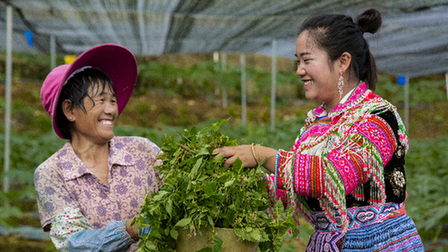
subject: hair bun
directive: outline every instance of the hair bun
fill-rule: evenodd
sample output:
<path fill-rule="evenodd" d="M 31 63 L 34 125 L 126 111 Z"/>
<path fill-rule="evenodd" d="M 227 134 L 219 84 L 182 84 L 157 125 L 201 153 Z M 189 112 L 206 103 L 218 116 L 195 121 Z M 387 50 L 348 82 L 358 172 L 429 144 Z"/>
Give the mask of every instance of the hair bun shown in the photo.
<path fill-rule="evenodd" d="M 382 18 L 380 13 L 377 9 L 371 8 L 366 10 L 355 18 L 355 22 L 363 32 L 366 32 L 374 34 L 378 31 L 382 24 Z"/>

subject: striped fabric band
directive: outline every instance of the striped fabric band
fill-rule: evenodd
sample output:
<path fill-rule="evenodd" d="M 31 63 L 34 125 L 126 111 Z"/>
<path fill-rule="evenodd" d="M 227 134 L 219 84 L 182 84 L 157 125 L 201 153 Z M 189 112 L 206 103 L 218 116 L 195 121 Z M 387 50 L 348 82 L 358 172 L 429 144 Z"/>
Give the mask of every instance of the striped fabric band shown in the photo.
<path fill-rule="evenodd" d="M 392 214 L 403 213 L 404 203 L 386 203 L 381 205 L 371 206 L 367 206 L 355 208 L 351 208 L 347 209 L 347 216 L 349 220 L 349 225 L 347 230 L 351 230 L 359 228 L 365 225 L 370 225 L 376 223 L 381 222 L 387 218 Z M 325 212 L 312 212 L 311 216 L 315 225 L 316 230 L 333 232 L 338 231 L 342 231 L 342 221 L 340 215 L 336 215 L 336 223 L 331 222 Z"/>

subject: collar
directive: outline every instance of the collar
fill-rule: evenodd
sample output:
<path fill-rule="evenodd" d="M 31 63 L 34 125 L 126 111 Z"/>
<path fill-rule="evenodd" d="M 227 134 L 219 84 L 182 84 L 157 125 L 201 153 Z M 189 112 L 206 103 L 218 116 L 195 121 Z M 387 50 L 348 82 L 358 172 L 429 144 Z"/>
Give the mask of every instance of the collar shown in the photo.
<path fill-rule="evenodd" d="M 333 117 L 339 114 L 343 111 L 351 104 L 357 100 L 367 89 L 366 83 L 364 82 L 363 82 L 349 92 L 343 97 L 338 105 L 337 104 L 329 114 L 325 109 L 323 104 L 317 108 L 311 113 L 313 113 L 315 117 L 319 118 L 328 117 L 326 116 Z"/>
<path fill-rule="evenodd" d="M 75 179 L 80 177 L 86 174 L 94 174 L 89 170 L 88 170 L 82 161 L 75 153 L 71 144 L 71 142 L 67 142 L 63 147 L 60 152 L 59 157 L 60 162 L 57 166 L 61 167 L 63 177 L 65 181 Z M 113 165 L 126 166 L 133 165 L 132 157 L 129 159 L 124 157 L 129 157 L 131 154 L 129 149 L 118 137 L 113 137 L 109 142 L 110 149 L 109 152 L 108 162 L 109 170 Z"/>

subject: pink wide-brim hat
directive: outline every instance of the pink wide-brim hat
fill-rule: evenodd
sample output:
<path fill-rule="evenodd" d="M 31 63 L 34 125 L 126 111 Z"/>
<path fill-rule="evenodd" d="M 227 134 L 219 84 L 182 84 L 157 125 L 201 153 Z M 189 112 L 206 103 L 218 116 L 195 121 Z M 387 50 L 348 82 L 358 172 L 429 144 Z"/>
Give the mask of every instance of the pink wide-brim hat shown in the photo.
<path fill-rule="evenodd" d="M 52 117 L 54 131 L 60 138 L 64 138 L 57 124 L 57 118 L 56 113 L 59 97 L 63 86 L 71 75 L 77 70 L 85 67 L 89 67 L 98 69 L 105 73 L 111 80 L 115 89 L 117 98 L 118 114 L 120 115 L 127 103 L 133 91 L 137 78 L 137 63 L 133 54 L 126 48 L 120 45 L 112 44 L 101 44 L 91 48 L 79 55 L 73 63 L 69 65 L 67 64 L 56 67 L 49 73 L 43 83 L 41 90 L 41 101 L 46 111 Z"/>

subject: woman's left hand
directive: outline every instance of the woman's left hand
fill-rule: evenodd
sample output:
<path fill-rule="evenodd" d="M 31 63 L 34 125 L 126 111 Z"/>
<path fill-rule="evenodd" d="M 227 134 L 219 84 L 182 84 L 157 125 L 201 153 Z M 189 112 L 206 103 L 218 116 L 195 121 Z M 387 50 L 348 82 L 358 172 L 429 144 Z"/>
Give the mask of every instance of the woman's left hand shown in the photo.
<path fill-rule="evenodd" d="M 234 146 L 218 148 L 213 151 L 214 154 L 218 155 L 222 154 L 224 158 L 228 158 L 227 159 L 224 164 L 225 167 L 230 167 L 236 160 L 238 157 L 243 163 L 243 167 L 256 167 L 258 163 L 258 160 L 256 161 L 253 156 L 251 148 L 251 145 L 241 145 L 237 146 Z"/>
<path fill-rule="evenodd" d="M 275 161 L 277 150 L 267 147 L 255 145 L 240 145 L 238 146 L 233 146 L 227 147 L 217 148 L 212 152 L 217 155 L 222 154 L 224 158 L 228 158 L 227 159 L 224 164 L 226 167 L 230 167 L 235 161 L 238 157 L 243 163 L 243 167 L 257 167 L 258 163 L 265 159 L 263 165 L 268 171 L 275 172 Z"/>

